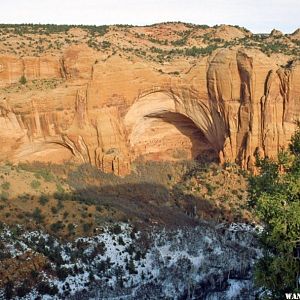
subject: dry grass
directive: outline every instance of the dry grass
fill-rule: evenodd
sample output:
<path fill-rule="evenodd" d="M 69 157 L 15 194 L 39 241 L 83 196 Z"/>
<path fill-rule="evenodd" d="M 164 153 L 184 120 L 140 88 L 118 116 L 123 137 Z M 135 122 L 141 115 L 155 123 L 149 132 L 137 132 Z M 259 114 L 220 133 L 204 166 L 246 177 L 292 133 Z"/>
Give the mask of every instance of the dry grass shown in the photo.
<path fill-rule="evenodd" d="M 239 169 L 225 170 L 213 164 L 208 166 L 200 165 L 194 162 L 165 163 L 148 162 L 135 165 L 135 171 L 126 177 L 122 178 L 109 174 L 105 174 L 89 165 L 74 166 L 44 165 L 39 163 L 14 166 L 7 164 L 0 167 L 0 175 L 2 198 L 0 202 L 0 219 L 7 224 L 22 224 L 32 229 L 37 228 L 43 228 L 55 235 L 70 238 L 77 236 L 93 234 L 100 227 L 109 222 L 113 223 L 117 221 L 130 222 L 146 226 L 152 225 L 173 226 L 182 226 L 195 224 L 201 219 L 206 219 L 218 221 L 242 221 L 251 222 L 253 218 L 247 208 L 247 179 Z"/>

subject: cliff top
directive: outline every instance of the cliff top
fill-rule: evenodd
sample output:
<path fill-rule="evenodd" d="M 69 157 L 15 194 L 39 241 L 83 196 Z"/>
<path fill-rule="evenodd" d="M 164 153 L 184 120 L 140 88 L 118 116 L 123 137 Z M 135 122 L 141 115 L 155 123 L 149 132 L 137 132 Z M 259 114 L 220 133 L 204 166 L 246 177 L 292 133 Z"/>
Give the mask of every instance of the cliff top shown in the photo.
<path fill-rule="evenodd" d="M 300 50 L 298 31 L 290 35 L 284 35 L 274 34 L 274 30 L 269 34 L 253 34 L 248 30 L 239 26 L 223 25 L 217 25 L 213 27 L 177 22 L 155 24 L 148 26 L 115 25 L 107 26 L 67 25 L 59 25 L 23 24 L 19 25 L 5 24 L 0 24 L 0 54 L 22 56 L 34 56 L 38 57 L 46 54 L 58 56 L 64 50 L 73 45 L 85 45 L 94 50 L 104 54 L 106 58 L 117 53 L 129 57 L 139 57 L 148 61 L 160 62 L 182 57 L 189 59 L 199 56 L 206 56 L 212 53 L 217 48 L 231 48 L 239 46 L 258 49 L 269 55 L 276 53 L 292 56 L 299 56 Z"/>

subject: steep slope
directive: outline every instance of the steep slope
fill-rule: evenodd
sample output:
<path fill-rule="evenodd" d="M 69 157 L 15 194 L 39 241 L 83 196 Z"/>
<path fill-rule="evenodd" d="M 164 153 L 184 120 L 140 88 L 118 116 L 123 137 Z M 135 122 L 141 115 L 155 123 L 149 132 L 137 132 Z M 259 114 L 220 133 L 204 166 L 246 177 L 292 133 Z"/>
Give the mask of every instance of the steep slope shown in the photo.
<path fill-rule="evenodd" d="M 300 65 L 295 60 L 282 67 L 282 62 L 292 61 L 293 56 L 279 54 L 267 56 L 254 45 L 249 50 L 237 41 L 258 40 L 247 31 L 240 28 L 225 26 L 211 28 L 179 23 L 168 23 L 145 27 L 111 27 L 102 35 L 94 35 L 101 50 L 87 42 L 89 30 L 70 28 L 67 35 L 78 42 L 55 50 L 51 47 L 43 50 L 38 56 L 5 54 L 0 56 L 0 159 L 13 161 L 36 160 L 58 162 L 71 159 L 81 162 L 88 162 L 105 171 L 123 175 L 130 171 L 131 162 L 140 157 L 157 160 L 174 160 L 201 157 L 222 162 L 236 162 L 246 169 L 254 168 L 254 156 L 257 151 L 262 155 L 275 156 L 281 148 L 287 145 L 300 113 Z M 221 41 L 232 41 L 233 45 L 217 44 L 207 53 L 198 52 L 194 44 L 212 43 L 211 39 Z M 127 41 L 141 47 L 137 52 L 124 47 Z M 153 46 L 154 42 L 161 48 L 159 56 L 153 58 Z M 165 55 L 165 50 L 176 49 L 175 54 Z M 23 48 L 25 52 L 30 53 L 30 48 Z M 123 45 L 118 45 L 121 35 Z M 35 33 L 27 33 L 22 39 Z M 64 35 L 55 34 L 58 39 Z M 49 39 L 53 38 L 54 34 L 50 34 Z"/>

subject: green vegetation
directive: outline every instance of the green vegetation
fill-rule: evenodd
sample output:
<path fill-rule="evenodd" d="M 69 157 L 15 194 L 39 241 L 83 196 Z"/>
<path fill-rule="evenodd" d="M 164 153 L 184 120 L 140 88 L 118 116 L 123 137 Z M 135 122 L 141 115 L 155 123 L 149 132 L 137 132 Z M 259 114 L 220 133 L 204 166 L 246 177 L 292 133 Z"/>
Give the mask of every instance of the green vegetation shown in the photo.
<path fill-rule="evenodd" d="M 109 41 L 103 41 L 102 44 L 102 48 L 106 49 L 109 48 L 110 48 L 111 44 Z"/>
<path fill-rule="evenodd" d="M 50 79 L 43 79 L 27 80 L 26 77 L 22 76 L 18 82 L 5 87 L 0 88 L 0 92 L 8 93 L 21 92 L 19 91 L 30 90 L 28 91 L 35 90 L 43 91 L 45 90 L 54 89 L 63 82 L 63 79 L 54 79 L 56 78 Z M 21 164 L 19 165 L 23 165 L 25 164 Z"/>
<path fill-rule="evenodd" d="M 198 25 L 178 22 L 186 27 L 181 30 L 176 30 L 176 27 L 170 32 L 171 38 L 166 37 L 153 34 L 138 33 L 133 30 L 131 25 L 99 26 L 73 25 L 35 24 L 0 24 L 0 41 L 2 44 L 1 53 L 11 53 L 21 56 L 27 56 L 29 55 L 38 57 L 42 54 L 48 52 L 52 53 L 56 51 L 72 45 L 86 44 L 97 51 L 108 52 L 108 57 L 115 54 L 119 51 L 130 52 L 139 57 L 160 63 L 167 61 L 179 56 L 195 57 L 202 56 L 206 56 L 216 49 L 223 48 L 228 48 L 238 46 L 249 48 L 259 49 L 268 55 L 275 53 L 281 53 L 295 57 L 300 55 L 300 42 L 286 35 L 281 37 L 273 37 L 268 34 L 250 34 L 242 38 L 234 38 L 228 41 L 213 35 L 219 26 L 210 27 L 206 25 Z M 123 47 L 118 38 L 119 32 L 126 32 L 128 38 L 124 40 L 124 45 L 131 43 L 132 47 Z M 109 31 L 115 33 L 104 40 L 101 38 Z M 233 26 L 245 33 L 250 33 L 247 29 L 237 26 Z M 69 29 L 80 29 L 84 31 L 78 35 Z M 149 27 L 158 25 L 161 26 L 165 24 L 176 24 L 176 22 L 149 25 Z M 116 36 L 117 41 L 111 39 Z M 129 37 L 133 35 L 135 39 Z M 195 45 L 193 48 L 189 45 Z"/>
<path fill-rule="evenodd" d="M 93 225 L 89 223 L 84 223 L 83 226 L 83 232 L 86 234 L 90 231 Z"/>
<path fill-rule="evenodd" d="M 278 157 L 278 161 L 274 161 L 268 158 L 258 160 L 257 164 L 260 169 L 260 175 L 251 177 L 249 185 L 250 204 L 257 213 L 265 227 L 260 240 L 264 250 L 264 256 L 261 258 L 256 267 L 256 283 L 266 291 L 266 299 L 283 299 L 285 293 L 300 292 L 299 280 L 300 272 L 300 127 L 291 139 L 290 149 L 287 151 L 282 151 Z"/>
<path fill-rule="evenodd" d="M 39 187 L 41 186 L 41 183 L 37 180 L 33 180 L 30 185 L 31 185 L 32 188 L 36 190 L 40 188 Z"/>
<path fill-rule="evenodd" d="M 211 54 L 212 52 L 218 48 L 220 48 L 215 44 L 211 45 L 210 45 L 204 48 L 199 48 L 194 46 L 185 50 L 185 55 L 187 56 L 191 56 L 195 57 L 196 56 L 203 55 L 203 56 Z"/>
<path fill-rule="evenodd" d="M 42 223 L 44 220 L 44 216 L 42 214 L 41 210 L 39 208 L 35 208 L 35 209 L 32 214 L 32 218 L 37 222 L 35 223 Z"/>
<path fill-rule="evenodd" d="M 66 226 L 61 222 L 63 221 L 59 221 L 50 225 L 50 228 L 52 232 L 56 233 L 64 228 Z"/>
<path fill-rule="evenodd" d="M 67 25 L 45 24 L 0 24 L 0 29 L 4 29 L 18 35 L 31 34 L 45 34 L 47 35 L 67 32 L 69 29 L 74 28 L 86 29 L 87 30 L 92 34 L 96 34 L 103 35 L 107 32 L 109 26 L 105 25 L 100 26 L 90 25 Z"/>
<path fill-rule="evenodd" d="M 1 188 L 4 190 L 9 190 L 10 186 L 10 182 L 6 182 L 8 181 L 5 182 L 1 184 Z"/>
<path fill-rule="evenodd" d="M 196 222 L 200 219 L 214 219 L 228 221 L 250 220 L 249 213 L 241 208 L 241 204 L 246 203 L 245 189 L 246 185 L 245 179 L 237 170 L 234 174 L 231 167 L 232 176 L 228 176 L 228 172 L 216 164 L 210 164 L 202 162 L 187 161 L 171 162 L 153 162 L 140 159 L 132 165 L 132 173 L 124 177 L 119 177 L 113 174 L 107 174 L 89 164 L 77 165 L 71 163 L 63 165 L 39 163 L 21 164 L 14 166 L 3 166 L 2 184 L 6 182 L 11 182 L 9 190 L 0 189 L 1 199 L 0 219 L 10 224 L 18 223 L 41 228 L 57 236 L 69 238 L 78 236 L 83 234 L 90 235 L 98 228 L 109 222 L 112 234 L 118 234 L 123 230 L 117 225 L 112 225 L 118 222 L 139 222 L 143 224 L 152 224 L 153 220 L 158 224 L 172 225 L 175 221 L 181 224 Z M 25 183 L 16 188 L 11 186 L 20 182 Z M 237 182 L 241 188 L 233 190 L 231 186 L 236 186 Z M 210 158 L 205 156 L 205 162 Z"/>
<path fill-rule="evenodd" d="M 25 76 L 23 75 L 22 75 L 19 81 L 20 84 L 25 85 L 27 82 L 27 80 Z"/>
<path fill-rule="evenodd" d="M 71 223 L 69 223 L 67 227 L 69 234 L 74 234 L 75 230 L 75 225 Z"/>
<path fill-rule="evenodd" d="M 35 174 L 36 178 L 38 179 L 43 178 L 46 182 L 50 182 L 55 180 L 55 177 L 54 176 L 49 170 L 45 169 L 42 169 L 38 170 Z"/>
<path fill-rule="evenodd" d="M 269 55 L 272 53 L 288 53 L 289 49 L 288 45 L 280 42 L 275 41 L 277 42 L 268 43 L 264 43 L 259 45 L 260 49 L 260 50 Z"/>
<path fill-rule="evenodd" d="M 9 193 L 5 191 L 2 191 L 1 195 L 0 193 L 0 199 L 5 201 L 8 200 L 9 196 Z"/>
<path fill-rule="evenodd" d="M 182 38 L 172 42 L 170 43 L 174 46 L 182 46 L 186 45 L 188 38 L 189 35 L 187 35 Z"/>
<path fill-rule="evenodd" d="M 39 199 L 39 203 L 44 206 L 45 204 L 49 202 L 49 196 L 44 194 L 42 194 Z"/>

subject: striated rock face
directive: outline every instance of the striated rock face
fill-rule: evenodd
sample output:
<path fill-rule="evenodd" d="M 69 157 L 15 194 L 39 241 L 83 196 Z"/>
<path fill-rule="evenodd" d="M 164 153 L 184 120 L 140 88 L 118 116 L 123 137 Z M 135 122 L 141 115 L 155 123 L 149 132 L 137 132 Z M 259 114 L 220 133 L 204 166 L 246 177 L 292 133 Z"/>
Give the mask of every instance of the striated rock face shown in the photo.
<path fill-rule="evenodd" d="M 0 56 L 0 87 L 9 85 L 10 84 L 18 82 L 20 80 L 20 76 L 23 75 L 29 80 L 39 79 L 43 79 L 56 78 L 61 77 L 61 65 L 58 59 L 54 57 L 48 55 L 41 57 L 29 57 L 19 58 L 12 56 Z"/>
<path fill-rule="evenodd" d="M 117 54 L 103 60 L 91 48 L 80 46 L 73 46 L 64 50 L 61 56 L 49 56 L 20 58 L 9 56 L 0 56 L 0 159 L 13 161 L 36 160 L 59 162 L 71 159 L 83 163 L 90 163 L 107 172 L 123 175 L 130 172 L 130 165 L 135 159 L 172 160 L 197 158 L 210 159 L 217 159 L 221 162 L 236 162 L 245 168 L 251 169 L 254 165 L 254 156 L 257 151 L 262 155 L 275 157 L 280 149 L 287 146 L 291 135 L 295 129 L 295 122 L 300 116 L 300 63 L 294 62 L 285 67 L 278 66 L 276 61 L 259 51 L 240 48 L 215 50 L 210 56 L 194 60 L 192 64 L 188 64 L 183 60 L 174 61 L 174 65 L 165 67 L 179 72 L 166 72 L 155 65 L 140 59 L 129 59 Z M 30 81 L 46 82 L 41 89 L 21 86 L 16 90 L 12 88 L 23 75 Z M 54 81 L 59 83 L 48 88 L 47 83 Z"/>

